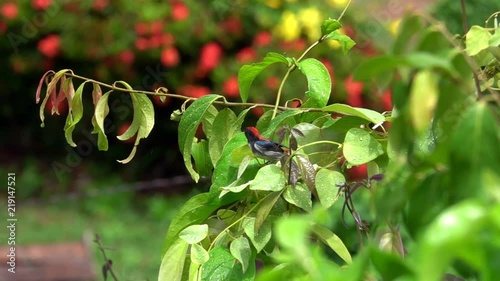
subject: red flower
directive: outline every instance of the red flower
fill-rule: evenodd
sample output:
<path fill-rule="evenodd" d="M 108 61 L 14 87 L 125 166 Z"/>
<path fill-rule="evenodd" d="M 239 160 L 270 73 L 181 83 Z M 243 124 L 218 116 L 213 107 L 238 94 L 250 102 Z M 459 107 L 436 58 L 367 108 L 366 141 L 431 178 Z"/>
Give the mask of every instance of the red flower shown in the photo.
<path fill-rule="evenodd" d="M 201 53 L 200 57 L 199 66 L 202 71 L 209 71 L 213 69 L 219 64 L 221 57 L 222 53 L 222 49 L 219 44 L 214 42 L 212 42 L 205 44 L 201 49 Z"/>
<path fill-rule="evenodd" d="M 160 35 L 163 31 L 163 22 L 160 20 L 158 20 L 151 23 L 151 30 L 153 34 L 155 34 Z"/>
<path fill-rule="evenodd" d="M 299 52 L 304 50 L 306 46 L 307 42 L 303 39 L 300 38 L 292 41 L 285 41 L 281 42 L 280 47 L 285 51 L 295 51 Z"/>
<path fill-rule="evenodd" d="M 18 13 L 18 7 L 16 3 L 12 2 L 7 2 L 2 5 L 0 9 L 0 13 L 6 18 L 9 19 L 13 19 L 17 17 Z"/>
<path fill-rule="evenodd" d="M 164 49 L 161 53 L 161 57 L 160 59 L 163 65 L 168 67 L 172 67 L 177 65 L 178 64 L 180 59 L 178 50 L 174 47 L 170 47 L 166 49 Z"/>
<path fill-rule="evenodd" d="M 211 94 L 210 93 L 210 89 L 204 86 L 191 85 L 187 85 L 179 88 L 178 91 L 179 94 L 190 97 L 199 98 L 205 95 Z"/>
<path fill-rule="evenodd" d="M 391 93 L 391 91 L 392 90 L 388 89 L 383 93 L 382 98 L 382 105 L 384 110 L 387 111 L 391 111 L 393 108 Z"/>
<path fill-rule="evenodd" d="M 133 64 L 135 57 L 134 53 L 130 50 L 122 50 L 118 55 L 118 57 L 119 61 L 127 65 L 129 65 Z"/>
<path fill-rule="evenodd" d="M 255 36 L 253 40 L 253 44 L 257 46 L 262 47 L 266 46 L 270 44 L 272 40 L 272 36 L 270 32 L 266 31 L 262 31 L 255 35 Z"/>
<path fill-rule="evenodd" d="M 40 52 L 41 53 L 46 56 L 50 58 L 53 58 L 57 56 L 60 52 L 60 37 L 57 35 L 52 34 L 54 35 L 49 35 L 39 41 L 37 47 Z"/>
<path fill-rule="evenodd" d="M 334 71 L 333 66 L 330 61 L 326 60 L 328 59 L 322 58 L 324 59 L 320 59 L 320 60 L 325 66 L 328 71 L 332 82 L 332 87 L 334 84 Z"/>
<path fill-rule="evenodd" d="M 189 17 L 189 13 L 190 13 L 189 9 L 184 3 L 180 2 L 175 2 L 172 6 L 172 12 L 171 10 L 172 19 L 175 21 L 181 21 Z"/>
<path fill-rule="evenodd" d="M 345 79 L 344 84 L 346 89 L 347 95 L 347 104 L 348 104 L 355 107 L 361 107 L 363 106 L 362 97 L 363 83 L 354 81 L 352 75 L 350 75 Z"/>
<path fill-rule="evenodd" d="M 149 43 L 147 39 L 142 37 L 135 39 L 135 46 L 137 50 L 142 51 L 146 50 L 149 46 Z"/>
<path fill-rule="evenodd" d="M 0 33 L 4 33 L 7 29 L 7 24 L 5 22 L 1 21 L 0 22 Z"/>
<path fill-rule="evenodd" d="M 239 94 L 238 80 L 236 76 L 231 76 L 224 82 L 222 92 L 227 96 L 232 98 L 236 98 L 240 95 Z"/>
<path fill-rule="evenodd" d="M 271 76 L 267 78 L 265 84 L 269 89 L 274 90 L 278 88 L 279 86 L 280 81 L 278 77 L 275 76 Z"/>
<path fill-rule="evenodd" d="M 242 30 L 242 26 L 241 22 L 238 18 L 234 17 L 229 17 L 231 18 L 227 18 L 224 22 L 222 22 L 221 26 L 224 31 L 231 34 L 241 34 Z"/>
<path fill-rule="evenodd" d="M 162 42 L 162 39 L 161 34 L 156 34 L 152 36 L 151 36 L 149 40 L 149 48 L 155 49 L 160 47 Z"/>
<path fill-rule="evenodd" d="M 104 10 L 108 5 L 109 4 L 109 0 L 94 0 L 93 7 L 95 10 L 100 11 Z"/>
<path fill-rule="evenodd" d="M 146 35 L 150 32 L 148 24 L 143 22 L 138 22 L 140 23 L 136 23 L 135 28 L 136 33 L 139 35 Z"/>
<path fill-rule="evenodd" d="M 250 47 L 248 47 L 241 49 L 236 55 L 237 62 L 238 61 L 242 63 L 245 63 L 253 61 L 257 60 L 256 59 L 257 55 L 254 49 Z"/>
<path fill-rule="evenodd" d="M 175 43 L 175 39 L 173 35 L 169 33 L 166 33 L 162 34 L 160 38 L 161 38 L 161 44 L 164 46 L 170 46 L 174 44 Z"/>
<path fill-rule="evenodd" d="M 32 7 L 37 10 L 44 10 L 48 8 L 52 3 L 52 0 L 33 0 L 32 3 Z"/>

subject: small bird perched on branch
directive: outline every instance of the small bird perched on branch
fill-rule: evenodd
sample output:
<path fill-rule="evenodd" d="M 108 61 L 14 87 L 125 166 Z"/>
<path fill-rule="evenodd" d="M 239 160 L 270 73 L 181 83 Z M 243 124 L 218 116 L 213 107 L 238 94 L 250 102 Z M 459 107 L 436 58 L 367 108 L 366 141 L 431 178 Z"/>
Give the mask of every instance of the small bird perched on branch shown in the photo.
<path fill-rule="evenodd" d="M 255 127 L 246 127 L 244 130 L 246 138 L 247 138 L 249 146 L 255 156 L 261 158 L 274 162 L 279 160 L 284 154 L 288 154 L 289 150 L 283 145 L 265 138 L 263 138 Z"/>

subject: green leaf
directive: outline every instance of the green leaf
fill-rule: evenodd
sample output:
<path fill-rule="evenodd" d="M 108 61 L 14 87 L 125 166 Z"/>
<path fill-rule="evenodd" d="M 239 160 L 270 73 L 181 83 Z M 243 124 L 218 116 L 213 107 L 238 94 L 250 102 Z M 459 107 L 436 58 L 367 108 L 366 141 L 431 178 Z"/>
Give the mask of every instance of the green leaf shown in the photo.
<path fill-rule="evenodd" d="M 234 112 L 230 108 L 225 108 L 218 113 L 213 122 L 210 135 L 207 135 L 209 139 L 209 146 L 210 156 L 213 165 L 217 165 L 216 164 L 220 157 L 225 144 L 241 129 L 239 127 L 235 128 L 236 127 L 231 126 L 236 122 L 237 118 Z"/>
<path fill-rule="evenodd" d="M 163 249 L 163 253 L 170 248 L 173 242 L 178 239 L 178 234 L 189 225 L 198 224 L 202 222 L 211 214 L 221 206 L 232 203 L 240 198 L 237 197 L 226 196 L 220 200 L 217 193 L 201 193 L 190 198 L 180 209 L 171 222 L 166 235 Z"/>
<path fill-rule="evenodd" d="M 291 110 L 287 110 L 278 114 L 269 124 L 267 128 L 261 133 L 262 136 L 270 138 L 274 133 L 282 124 L 284 122 L 288 119 L 292 117 L 300 114 L 304 112 L 303 110 L 298 109 L 295 109 Z"/>
<path fill-rule="evenodd" d="M 483 50 L 487 49 L 489 46 L 489 41 L 492 35 L 488 30 L 480 26 L 474 25 L 469 30 L 466 35 L 465 43 L 466 47 L 465 51 L 466 51 L 467 55 L 472 56 L 476 55 Z"/>
<path fill-rule="evenodd" d="M 108 101 L 109 95 L 112 91 L 109 91 L 103 95 L 100 99 L 95 108 L 94 119 L 95 117 L 94 131 L 97 131 L 98 135 L 98 146 L 99 150 L 104 151 L 108 151 L 108 141 L 105 133 L 104 122 L 105 117 L 108 115 L 109 111 Z"/>
<path fill-rule="evenodd" d="M 244 146 L 248 147 L 246 138 L 243 133 L 239 133 L 229 141 L 225 146 L 222 153 L 220 158 L 215 167 L 212 178 L 212 183 L 211 190 L 217 190 L 222 187 L 227 186 L 236 180 L 237 176 L 238 169 L 232 166 L 231 163 L 232 154 L 235 149 Z"/>
<path fill-rule="evenodd" d="M 412 40 L 413 38 L 418 36 L 424 28 L 423 27 L 421 16 L 415 15 L 408 15 L 410 16 L 403 17 L 402 21 L 399 26 L 397 35 L 393 47 L 392 53 L 398 55 L 411 51 L 413 49 L 409 45 L 413 43 L 416 39 Z"/>
<path fill-rule="evenodd" d="M 240 236 L 240 237 L 232 241 L 230 245 L 230 252 L 242 265 L 243 272 L 246 272 L 247 269 L 249 264 L 251 255 L 252 253 L 248 239 L 243 236 Z"/>
<path fill-rule="evenodd" d="M 298 67 L 301 72 L 306 76 L 308 83 L 308 91 L 306 91 L 305 96 L 307 98 L 306 102 L 301 106 L 304 108 L 310 107 L 314 108 L 319 107 L 323 107 L 328 104 L 328 101 L 330 97 L 332 83 L 328 71 L 324 65 L 318 60 L 311 58 L 302 61 L 298 63 Z"/>
<path fill-rule="evenodd" d="M 283 55 L 276 53 L 270 52 L 265 57 L 262 62 L 256 63 L 249 65 L 245 65 L 240 68 L 238 75 L 238 84 L 241 98 L 243 102 L 247 102 L 249 91 L 253 81 L 265 68 L 272 64 L 277 63 L 283 63 L 288 65 L 288 60 Z"/>
<path fill-rule="evenodd" d="M 316 175 L 316 188 L 321 205 L 325 208 L 330 208 L 337 200 L 339 196 L 339 188 L 338 184 L 345 183 L 346 181 L 344 175 L 338 172 L 327 169 L 320 169 Z"/>
<path fill-rule="evenodd" d="M 222 246 L 218 246 L 209 251 L 209 261 L 202 265 L 201 272 L 201 280 L 205 281 L 206 280 L 214 281 L 225 280 L 230 280 L 229 277 L 234 269 L 235 271 L 235 258 L 231 254 L 228 249 Z"/>
<path fill-rule="evenodd" d="M 287 186 L 284 192 L 283 197 L 286 201 L 306 211 L 306 212 L 311 212 L 312 208 L 311 192 L 303 183 L 298 183 L 294 186 Z"/>
<path fill-rule="evenodd" d="M 151 99 L 147 95 L 139 93 L 130 93 L 131 98 L 134 112 L 132 124 L 130 126 L 123 134 L 117 137 L 118 139 L 123 141 L 129 139 L 137 134 L 135 141 L 134 146 L 130 154 L 126 159 L 122 160 L 118 160 L 119 163 L 125 164 L 131 161 L 135 154 L 138 145 L 141 139 L 147 138 L 149 134 L 152 130 L 154 126 L 154 110 L 153 105 Z M 127 84 L 125 82 L 119 81 L 131 90 L 133 89 Z"/>
<path fill-rule="evenodd" d="M 191 260 L 193 263 L 200 264 L 200 265 L 206 263 L 209 259 L 209 254 L 201 245 L 197 244 L 192 244 L 191 247 Z"/>
<path fill-rule="evenodd" d="M 492 36 L 491 38 L 490 36 L 489 43 L 488 41 L 490 47 L 496 47 L 500 46 L 500 28 L 497 28 Z"/>
<path fill-rule="evenodd" d="M 74 95 L 71 102 L 71 107 L 68 114 L 64 130 L 65 130 L 65 136 L 68 144 L 73 147 L 78 146 L 74 143 L 72 134 L 76 126 L 83 116 L 83 110 L 82 95 L 83 89 L 87 81 L 85 81 L 79 86 Z M 71 82 L 70 78 L 67 79 Z"/>
<path fill-rule="evenodd" d="M 427 131 L 431 124 L 431 121 L 434 115 L 434 111 L 437 104 L 439 92 L 438 87 L 438 81 L 434 73 L 428 69 L 417 73 L 415 76 L 411 90 L 410 97 L 410 112 L 412 123 L 417 133 L 417 136 L 421 135 Z"/>
<path fill-rule="evenodd" d="M 249 238 L 256 249 L 258 254 L 266 245 L 270 241 L 271 237 L 271 223 L 269 220 L 265 220 L 259 230 L 255 233 L 255 223 L 256 219 L 253 217 L 246 217 L 243 221 L 243 228 L 245 233 Z"/>
<path fill-rule="evenodd" d="M 353 165 L 360 165 L 369 162 L 373 160 L 384 153 L 383 149 L 381 144 L 366 131 L 362 129 L 357 128 L 353 128 L 347 132 L 343 146 L 343 152 L 344 156 L 349 163 Z"/>
<path fill-rule="evenodd" d="M 405 63 L 412 67 L 424 69 L 428 69 L 435 68 L 444 70 L 453 75 L 457 73 L 452 64 L 449 58 L 445 57 L 441 54 L 436 54 L 425 52 L 413 52 L 403 57 L 405 62 Z"/>
<path fill-rule="evenodd" d="M 342 27 L 342 24 L 338 21 L 334 19 L 326 19 L 328 20 L 324 20 L 321 26 L 321 32 L 322 36 L 328 35 L 334 31 Z"/>
<path fill-rule="evenodd" d="M 276 238 L 277 242 L 285 248 L 293 253 L 298 257 L 304 258 L 304 259 L 308 258 L 309 254 L 308 248 L 309 246 L 307 242 L 310 222 L 306 217 L 301 217 L 294 215 L 296 216 L 285 217 L 277 221 L 275 229 Z"/>
<path fill-rule="evenodd" d="M 213 168 L 209 153 L 209 145 L 207 141 L 206 140 L 202 140 L 198 142 L 193 142 L 192 153 L 193 158 L 196 165 L 196 169 L 200 175 L 201 176 L 209 176 Z"/>
<path fill-rule="evenodd" d="M 318 237 L 322 242 L 326 244 L 340 257 L 348 264 L 352 263 L 352 258 L 348 250 L 345 245 L 339 237 L 332 232 L 327 228 L 321 225 L 317 224 L 313 224 L 312 230 Z"/>
<path fill-rule="evenodd" d="M 195 182 L 198 182 L 199 178 L 199 174 L 194 170 L 192 165 L 191 156 L 192 145 L 196 131 L 198 127 L 201 122 L 203 117 L 213 102 L 222 96 L 216 95 L 207 95 L 198 99 L 191 104 L 186 110 L 182 117 L 180 122 L 178 131 L 179 133 L 178 137 L 179 147 L 184 159 L 184 163 L 188 171 Z"/>
<path fill-rule="evenodd" d="M 405 61 L 392 55 L 382 55 L 376 57 L 370 58 L 361 62 L 354 70 L 353 77 L 356 80 L 367 81 L 371 80 L 375 77 L 385 76 L 392 75 L 392 72 Z"/>
<path fill-rule="evenodd" d="M 339 42 L 340 43 L 343 54 L 345 54 L 356 44 L 349 36 L 342 34 L 341 33 L 337 31 L 333 31 L 327 35 L 325 39 L 331 40 L 335 40 Z"/>
<path fill-rule="evenodd" d="M 267 195 L 260 205 L 255 218 L 255 232 L 258 232 L 263 223 L 265 222 L 271 210 L 275 204 L 278 199 L 280 198 L 281 192 L 272 192 Z"/>
<path fill-rule="evenodd" d="M 181 281 L 184 267 L 185 259 L 187 253 L 188 245 L 185 241 L 181 239 L 177 239 L 172 245 L 163 257 L 160 267 L 159 272 L 158 281 Z"/>
<path fill-rule="evenodd" d="M 247 160 L 245 159 L 249 156 L 250 160 L 256 159 L 247 143 L 233 149 L 230 156 L 230 165 L 236 167 L 238 167 L 238 178 L 241 176 L 239 172 L 245 169 L 247 168 L 245 167 L 244 168 L 240 167 L 246 163 L 242 163 Z M 245 164 L 247 165 L 247 167 L 250 163 Z"/>
<path fill-rule="evenodd" d="M 350 115 L 357 116 L 364 119 L 369 121 L 375 124 L 380 124 L 385 121 L 385 117 L 381 114 L 375 111 L 363 108 L 358 108 L 343 104 L 332 104 L 322 108 L 322 111 L 327 112 L 338 113 L 346 115 Z"/>
<path fill-rule="evenodd" d="M 250 189 L 253 190 L 276 191 L 282 190 L 285 186 L 286 181 L 284 177 L 283 173 L 280 168 L 275 165 L 267 165 L 259 169 L 253 181 L 250 185 Z"/>
<path fill-rule="evenodd" d="M 201 241 L 207 237 L 208 233 L 208 226 L 207 224 L 204 224 L 200 225 L 191 225 L 183 230 L 179 233 L 179 237 L 185 241 L 189 244 L 193 244 L 201 242 Z"/>
<path fill-rule="evenodd" d="M 253 181 L 249 181 L 239 185 L 236 184 L 239 182 L 238 180 L 226 187 L 222 187 L 222 190 L 219 196 L 219 198 L 223 197 L 226 194 L 230 192 L 237 193 L 241 192 L 247 188 Z"/>
<path fill-rule="evenodd" d="M 412 271 L 399 256 L 380 250 L 375 247 L 370 247 L 370 259 L 374 266 L 380 274 L 384 280 L 402 280 L 401 276 L 411 276 Z"/>
<path fill-rule="evenodd" d="M 417 271 L 417 280 L 437 280 L 442 277 L 445 271 L 456 258 L 460 258 L 479 268 L 487 265 L 486 256 L 483 254 L 485 249 L 478 244 L 481 238 L 481 234 L 486 234 L 481 230 L 488 226 L 487 214 L 490 210 L 478 202 L 474 201 L 463 201 L 454 205 L 444 212 L 430 225 L 420 241 L 418 252 L 415 253 L 417 258 L 416 262 L 420 265 Z"/>
<path fill-rule="evenodd" d="M 241 177 L 251 161 L 252 160 L 254 159 L 253 155 L 246 155 L 240 163 L 239 168 L 238 166 L 238 170 L 237 179 L 238 179 Z"/>

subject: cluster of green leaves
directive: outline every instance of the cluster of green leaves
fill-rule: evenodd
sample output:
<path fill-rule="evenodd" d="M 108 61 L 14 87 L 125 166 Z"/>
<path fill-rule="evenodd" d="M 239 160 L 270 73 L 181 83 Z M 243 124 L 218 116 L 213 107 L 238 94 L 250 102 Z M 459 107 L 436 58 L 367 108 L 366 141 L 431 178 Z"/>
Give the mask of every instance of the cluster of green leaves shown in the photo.
<path fill-rule="evenodd" d="M 476 70 L 480 73 L 479 77 L 482 81 L 481 86 L 482 86 L 481 91 L 489 88 L 493 90 L 500 90 L 500 30 L 497 25 L 493 28 L 487 28 L 475 25 L 474 24 L 465 36 L 466 53 L 473 58 L 477 66 L 481 67 Z M 494 15 L 496 17 L 500 12 L 499 12 Z"/>
<path fill-rule="evenodd" d="M 158 280 L 347 280 L 436 280 L 458 276 L 491 280 L 500 275 L 497 263 L 500 258 L 500 183 L 498 149 L 500 142 L 498 92 L 490 87 L 488 97 L 477 92 L 471 75 L 475 69 L 472 59 L 486 50 L 495 56 L 497 27 L 484 48 L 484 35 L 475 35 L 477 27 L 468 35 L 466 52 L 438 27 L 430 25 L 420 16 L 408 16 L 402 21 L 390 52 L 363 62 L 354 72 L 355 79 L 369 81 L 379 87 L 391 87 L 395 110 L 386 114 L 342 104 L 330 104 L 331 80 L 323 64 L 314 58 L 303 58 L 311 48 L 328 39 L 338 40 L 347 52 L 354 44 L 350 38 L 337 32 L 340 22 L 330 19 L 323 22 L 321 38 L 296 59 L 273 53 L 268 54 L 262 62 L 242 67 L 238 76 L 241 98 L 246 102 L 254 78 L 271 64 L 282 64 L 288 69 L 279 88 L 275 106 L 264 113 L 256 124 L 263 136 L 284 143 L 291 150 L 277 163 L 265 163 L 252 155 L 241 128 L 247 114 L 256 104 L 239 112 L 232 111 L 223 97 L 218 95 L 203 96 L 174 115 L 179 119 L 179 146 L 187 169 L 194 180 L 212 176 L 210 190 L 190 198 L 174 217 L 166 235 Z M 67 69 L 51 74 L 42 108 L 49 98 L 67 100 L 71 106 L 65 131 L 71 145 L 71 131 L 81 118 L 81 93 L 84 83 L 74 92 Z M 112 89 L 121 90 L 115 85 L 120 84 L 131 94 L 134 107 L 134 121 L 131 131 L 119 137 L 125 139 L 138 132 L 137 142 L 147 136 L 153 126 L 151 102 L 140 93 L 135 93 L 125 82 L 116 82 Z M 308 88 L 305 94 L 297 93 L 302 105 L 297 108 L 282 107 L 281 92 L 290 72 L 297 69 L 307 78 Z M 94 82 L 94 132 L 99 133 L 101 149 L 105 138 L 103 121 L 109 110 L 106 96 Z M 349 211 L 359 236 L 357 250 L 340 238 L 334 221 L 342 220 L 345 209 Z M 347 169 L 364 164 L 368 166 L 368 179 L 356 182 L 346 181 Z M 195 139 L 196 130 L 201 125 L 207 139 Z M 364 198 L 356 198 L 361 187 L 369 189 Z M 58 81 L 60 85 L 59 95 L 55 94 Z M 259 265 L 265 268 L 257 277 Z M 41 85 L 36 97 L 39 101 Z"/>
<path fill-rule="evenodd" d="M 116 137 L 123 142 L 136 136 L 133 149 L 127 159 L 117 161 L 124 164 L 131 161 L 136 153 L 137 147 L 141 139 L 147 138 L 154 126 L 154 112 L 153 105 L 150 99 L 146 94 L 135 92 L 129 84 L 123 81 L 118 81 L 114 83 L 110 90 L 103 95 L 100 84 L 92 80 L 87 80 L 80 84 L 75 92 L 73 84 L 73 71 L 69 69 L 64 69 L 57 72 L 49 71 L 44 74 L 39 83 L 36 93 L 36 102 L 39 103 L 41 99 L 42 87 L 45 83 L 47 87 L 46 93 L 42 101 L 40 108 L 40 112 L 41 126 L 44 127 L 44 110 L 49 99 L 51 99 L 52 106 L 52 114 L 59 114 L 58 109 L 58 105 L 63 102 L 67 102 L 69 108 L 64 129 L 67 143 L 74 148 L 78 145 L 73 141 L 73 132 L 76 126 L 81 120 L 83 116 L 84 110 L 82 99 L 84 88 L 87 83 L 92 83 L 92 97 L 94 109 L 94 114 L 91 121 L 93 126 L 92 134 L 97 134 L 98 138 L 97 145 L 99 150 L 104 151 L 108 150 L 108 140 L 106 134 L 105 118 L 109 114 L 110 110 L 108 102 L 109 95 L 114 91 L 124 90 L 129 92 L 133 107 L 133 120 L 131 126 L 121 135 Z M 161 88 L 156 91 L 161 92 L 165 89 Z"/>
<path fill-rule="evenodd" d="M 179 142 L 185 163 L 194 179 L 213 173 L 210 191 L 196 196 L 187 202 L 173 221 L 167 234 L 159 280 L 254 280 L 256 265 L 263 263 L 265 268 L 259 280 L 291 279 L 296 280 L 347 280 L 382 279 L 436 280 L 452 274 L 493 280 L 498 274 L 495 262 L 499 257 L 500 235 L 498 179 L 499 157 L 498 108 L 488 104 L 485 100 L 475 100 L 472 69 L 463 53 L 447 40 L 446 36 L 417 16 L 409 16 L 403 20 L 391 52 L 364 62 L 354 73 L 357 79 L 370 81 L 381 87 L 393 84 L 394 111 L 388 116 L 366 109 L 328 103 L 330 92 L 330 80 L 321 63 L 311 58 L 302 60 L 271 53 L 260 63 L 242 67 L 239 74 L 239 83 L 242 99 L 247 100 L 253 79 L 268 66 L 274 63 L 286 64 L 289 70 L 297 68 L 306 76 L 309 85 L 300 108 L 267 111 L 256 124 L 264 137 L 283 141 L 292 151 L 277 164 L 263 164 L 252 156 L 240 127 L 248 109 L 237 114 L 229 109 L 218 110 L 212 103 L 222 97 L 211 95 L 197 100 L 185 111 L 180 124 Z M 335 205 L 349 208 L 356 225 L 374 239 L 352 258 L 353 253 L 328 226 L 328 209 Z M 369 229 L 350 201 L 355 189 L 345 189 L 360 184 L 370 188 L 372 221 Z M 346 183 L 345 172 L 349 167 L 368 163 L 368 178 L 382 173 L 386 176 L 381 185 L 368 181 L 352 184 Z M 193 134 L 200 123 L 208 140 L 196 140 Z M 392 123 L 390 134 L 373 129 L 388 121 Z M 402 239 L 401 227 L 405 235 L 405 246 Z M 332 113 L 344 115 L 334 119 Z"/>

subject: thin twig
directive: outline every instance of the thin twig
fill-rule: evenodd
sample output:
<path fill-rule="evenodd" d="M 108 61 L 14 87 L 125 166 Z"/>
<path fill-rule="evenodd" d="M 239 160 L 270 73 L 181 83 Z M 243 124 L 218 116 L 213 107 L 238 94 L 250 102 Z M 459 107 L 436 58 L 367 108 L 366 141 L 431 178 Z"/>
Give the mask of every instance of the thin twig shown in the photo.
<path fill-rule="evenodd" d="M 104 275 L 104 272 L 109 271 L 111 275 L 115 281 L 118 281 L 118 279 L 115 274 L 112 268 L 112 262 L 109 258 L 108 260 L 105 250 L 105 247 L 103 246 L 101 242 L 101 238 L 99 234 L 97 234 L 96 233 L 94 242 L 96 242 L 97 243 L 102 254 L 105 260 L 105 265 L 106 269 L 102 271 Z M 107 275 L 103 276 L 106 277 L 106 276 Z"/>
<path fill-rule="evenodd" d="M 466 35 L 468 33 L 469 29 L 467 21 L 466 8 L 466 4 L 465 0 L 461 0 L 462 18 L 462 22 L 464 31 L 464 35 Z M 474 82 L 476 88 L 477 94 L 477 99 L 480 99 L 482 96 L 479 79 L 477 74 L 476 69 L 473 68 L 472 71 Z"/>

